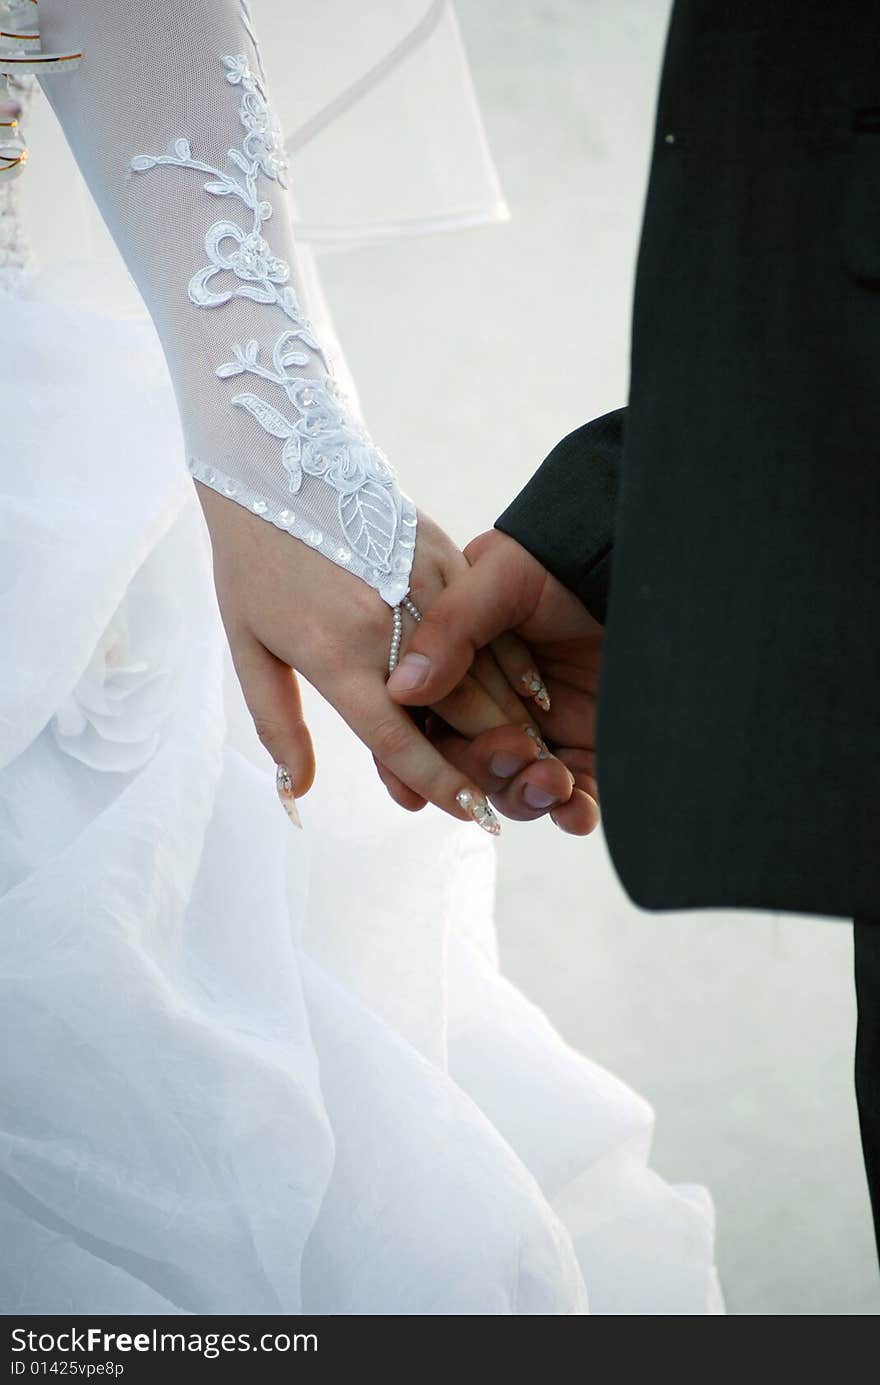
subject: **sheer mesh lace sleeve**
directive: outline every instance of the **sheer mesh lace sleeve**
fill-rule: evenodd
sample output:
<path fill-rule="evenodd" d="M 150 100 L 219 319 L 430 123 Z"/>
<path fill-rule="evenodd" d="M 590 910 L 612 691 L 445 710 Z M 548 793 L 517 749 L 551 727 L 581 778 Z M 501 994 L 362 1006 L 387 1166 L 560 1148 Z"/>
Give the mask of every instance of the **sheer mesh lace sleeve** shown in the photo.
<path fill-rule="evenodd" d="M 416 508 L 400 490 L 389 463 L 348 408 L 301 308 L 282 139 L 269 100 L 247 0 L 128 0 L 120 6 L 102 0 L 39 0 L 40 25 L 44 46 L 82 50 L 77 72 L 40 77 L 87 182 L 155 321 L 168 361 L 182 419 L 189 467 L 194 477 L 306 543 L 374 587 L 389 605 L 396 606 L 407 594 L 416 536 Z"/>

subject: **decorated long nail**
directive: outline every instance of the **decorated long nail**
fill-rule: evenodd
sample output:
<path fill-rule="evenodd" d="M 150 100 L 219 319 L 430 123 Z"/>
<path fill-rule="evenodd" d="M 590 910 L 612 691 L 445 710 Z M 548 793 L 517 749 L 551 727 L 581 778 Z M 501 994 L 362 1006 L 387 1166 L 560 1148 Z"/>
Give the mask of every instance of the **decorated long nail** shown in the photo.
<path fill-rule="evenodd" d="M 302 828 L 302 823 L 297 808 L 292 775 L 287 766 L 279 763 L 276 767 L 276 788 L 281 805 L 293 824 L 298 828 Z"/>
<path fill-rule="evenodd" d="M 525 733 L 535 742 L 537 749 L 536 759 L 540 760 L 544 760 L 552 758 L 552 754 L 538 731 L 534 726 L 529 724 L 522 726 Z"/>
<path fill-rule="evenodd" d="M 469 788 L 462 788 L 456 795 L 456 799 L 459 804 L 483 830 L 494 836 L 500 835 L 502 825 L 485 796 L 479 791 Z"/>
<path fill-rule="evenodd" d="M 537 704 L 545 712 L 550 710 L 550 697 L 545 683 L 536 668 L 530 667 L 519 679 L 526 692 Z"/>

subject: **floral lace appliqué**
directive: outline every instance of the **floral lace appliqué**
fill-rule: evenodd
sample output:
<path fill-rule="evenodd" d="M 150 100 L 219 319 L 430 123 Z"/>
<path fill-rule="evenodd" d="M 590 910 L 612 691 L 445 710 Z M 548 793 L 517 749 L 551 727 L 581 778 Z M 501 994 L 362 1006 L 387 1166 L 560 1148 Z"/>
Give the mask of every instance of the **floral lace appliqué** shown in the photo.
<path fill-rule="evenodd" d="M 289 366 L 304 363 L 293 333 L 284 333 L 275 344 L 272 370 L 259 363 L 259 344 L 254 340 L 233 348 L 233 360 L 220 367 L 217 373 L 224 377 L 248 373 L 272 382 L 283 389 L 299 415 L 293 421 L 254 393 L 236 395 L 233 402 L 251 413 L 266 431 L 284 442 L 282 457 L 291 493 L 299 493 L 305 475 L 323 478 L 337 491 L 340 524 L 355 553 L 366 563 L 382 571 L 390 570 L 401 516 L 391 465 L 365 432 L 351 420 L 333 377 L 316 380 L 290 374 Z"/>
<path fill-rule="evenodd" d="M 273 255 L 262 231 L 272 214 L 272 205 L 259 197 L 258 179 L 261 174 L 286 187 L 286 164 L 281 132 L 257 78 L 251 73 L 246 56 L 224 57 L 227 83 L 243 87 L 238 117 L 245 132 L 241 147 L 228 150 L 227 157 L 234 170 L 227 172 L 193 158 L 189 140 L 179 137 L 165 155 L 139 155 L 130 162 L 133 170 L 141 172 L 164 166 L 192 169 L 210 175 L 203 188 L 214 197 L 237 199 L 252 213 L 249 229 L 231 220 L 213 222 L 204 239 L 209 263 L 191 278 L 188 289 L 190 299 L 199 306 L 218 306 L 237 296 L 281 307 L 316 352 L 320 349 L 300 309 L 295 293 L 287 284 L 291 271 L 287 262 Z M 212 280 L 224 271 L 230 272 L 241 282 L 220 292 L 210 286 Z"/>
<path fill-rule="evenodd" d="M 164 166 L 193 169 L 208 176 L 203 188 L 212 196 L 237 200 L 251 213 L 246 227 L 231 219 L 213 222 L 204 239 L 208 263 L 191 276 L 187 295 L 197 306 L 216 307 L 242 297 L 280 309 L 289 322 L 274 344 L 271 367 L 260 362 L 260 344 L 255 340 L 231 346 L 232 359 L 216 368 L 221 378 L 250 374 L 282 390 L 296 413 L 292 418 L 255 393 L 237 394 L 231 403 L 248 412 L 265 431 L 283 443 L 281 458 L 292 495 L 300 492 L 305 475 L 322 479 L 337 492 L 339 525 L 347 544 L 328 548 L 327 555 L 362 576 L 393 604 L 406 594 L 415 538 L 415 511 L 399 492 L 392 467 L 364 430 L 350 415 L 331 375 L 312 380 L 294 372 L 311 363 L 307 348 L 328 363 L 290 283 L 291 265 L 274 254 L 263 232 L 273 207 L 259 195 L 258 180 L 261 175 L 285 187 L 287 173 L 281 132 L 261 85 L 243 54 L 222 58 L 228 84 L 242 88 L 239 115 L 244 134 L 240 147 L 228 150 L 229 172 L 195 159 L 188 139 L 177 138 L 165 155 L 137 155 L 130 165 L 137 173 Z M 324 537 L 313 530 L 304 536 L 309 543 Z M 251 507 L 264 514 L 267 507 L 257 501 Z M 283 518 L 266 515 L 287 528 Z"/>

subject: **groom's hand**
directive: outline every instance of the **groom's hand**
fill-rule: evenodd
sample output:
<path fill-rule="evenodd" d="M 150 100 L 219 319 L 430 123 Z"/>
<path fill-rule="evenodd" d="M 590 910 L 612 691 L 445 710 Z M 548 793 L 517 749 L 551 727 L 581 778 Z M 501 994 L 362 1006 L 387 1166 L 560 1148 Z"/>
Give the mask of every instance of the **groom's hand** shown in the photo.
<path fill-rule="evenodd" d="M 426 614 L 387 688 L 393 699 L 403 705 L 433 705 L 456 686 L 479 650 L 491 644 L 513 685 L 523 690 L 519 679 L 529 671 L 524 654 L 504 640 L 509 632 L 520 636 L 535 658 L 551 699 L 548 712 L 533 705 L 531 713 L 554 752 L 576 777 L 572 799 L 553 810 L 554 820 L 565 829 L 582 834 L 597 823 L 595 769 L 595 714 L 603 630 L 581 603 L 513 539 L 494 529 L 474 540 L 465 551 L 470 567 L 457 576 Z M 502 812 L 521 818 L 523 775 L 501 787 L 487 777 L 482 739 L 470 743 L 451 733 L 442 733 L 437 742 L 446 758 L 473 770 Z M 526 777 L 538 768 L 529 766 Z"/>

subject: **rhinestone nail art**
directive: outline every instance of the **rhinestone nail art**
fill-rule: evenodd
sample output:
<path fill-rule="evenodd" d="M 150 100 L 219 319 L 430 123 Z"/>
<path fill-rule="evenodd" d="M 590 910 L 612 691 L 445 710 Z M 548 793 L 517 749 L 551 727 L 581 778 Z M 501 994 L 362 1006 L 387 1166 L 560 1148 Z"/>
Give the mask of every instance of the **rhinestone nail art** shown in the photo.
<path fill-rule="evenodd" d="M 520 677 L 520 682 L 528 694 L 545 713 L 550 710 L 550 698 L 546 685 L 535 667 L 531 667 Z"/>
<path fill-rule="evenodd" d="M 523 726 L 525 733 L 535 742 L 537 749 L 536 759 L 540 760 L 544 760 L 552 758 L 552 754 L 537 729 L 533 726 L 528 724 Z"/>
<path fill-rule="evenodd" d="M 460 806 L 466 810 L 474 821 L 485 831 L 494 836 L 498 836 L 501 831 L 501 824 L 488 801 L 482 793 L 468 788 L 462 788 L 456 795 L 456 799 Z"/>
<path fill-rule="evenodd" d="M 301 828 L 302 824 L 297 807 L 292 776 L 287 766 L 279 763 L 276 767 L 276 788 L 279 800 L 287 815 L 291 821 L 296 827 Z"/>

